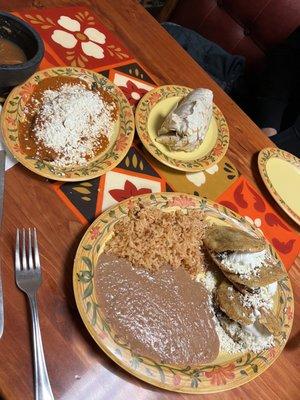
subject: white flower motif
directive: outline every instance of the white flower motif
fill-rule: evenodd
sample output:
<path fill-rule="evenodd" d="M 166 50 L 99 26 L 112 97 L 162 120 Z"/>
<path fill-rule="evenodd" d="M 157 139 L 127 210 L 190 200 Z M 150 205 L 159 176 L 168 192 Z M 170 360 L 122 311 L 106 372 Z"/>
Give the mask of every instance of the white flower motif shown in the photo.
<path fill-rule="evenodd" d="M 261 226 L 261 222 L 262 223 L 260 218 L 255 218 L 254 220 L 250 217 L 249 216 L 245 216 L 245 219 L 250 223 L 254 225 L 259 228 Z"/>
<path fill-rule="evenodd" d="M 254 221 L 254 225 L 259 228 L 260 226 L 261 228 L 261 223 L 262 223 L 260 218 L 256 218 Z"/>
<path fill-rule="evenodd" d="M 186 173 L 186 178 L 195 185 L 199 187 L 199 186 L 203 185 L 206 181 L 206 177 L 204 172 L 200 171 L 202 172 L 190 173 Z M 211 167 L 208 168 L 204 171 L 206 172 L 211 175 L 212 175 L 218 171 L 219 169 L 218 165 L 216 164 Z"/>
<path fill-rule="evenodd" d="M 60 30 L 54 30 L 54 31 L 51 37 L 55 42 L 68 49 L 74 48 L 75 47 L 77 43 L 77 39 L 71 34 L 67 32 Z"/>
<path fill-rule="evenodd" d="M 104 44 L 106 40 L 106 36 L 101 32 L 96 29 L 91 27 L 87 28 L 82 32 L 80 32 L 81 27 L 80 22 L 69 17 L 65 16 L 61 16 L 57 22 L 62 27 L 68 31 L 57 29 L 54 30 L 51 39 L 65 48 L 70 49 L 74 48 L 77 44 L 79 42 L 84 53 L 89 56 L 98 59 L 104 58 L 104 53 L 103 48 L 98 44 Z"/>
<path fill-rule="evenodd" d="M 190 173 L 186 173 L 186 178 L 195 185 L 198 186 L 200 186 L 205 183 L 206 179 L 204 172 L 200 171 L 202 172 Z"/>
<path fill-rule="evenodd" d="M 80 31 L 80 23 L 76 20 L 69 18 L 71 17 L 65 16 L 61 16 L 57 22 L 59 25 L 66 29 L 67 29 L 72 32 Z"/>
<path fill-rule="evenodd" d="M 216 164 L 212 166 L 211 167 L 206 169 L 205 171 L 210 174 L 212 175 L 217 172 L 218 172 L 219 168 L 217 164 Z"/>
<path fill-rule="evenodd" d="M 250 217 L 249 216 L 245 216 L 245 218 L 249 223 L 253 225 L 263 234 L 263 233 L 260 227 L 261 227 L 262 222 L 260 218 L 255 218 L 254 220 Z"/>

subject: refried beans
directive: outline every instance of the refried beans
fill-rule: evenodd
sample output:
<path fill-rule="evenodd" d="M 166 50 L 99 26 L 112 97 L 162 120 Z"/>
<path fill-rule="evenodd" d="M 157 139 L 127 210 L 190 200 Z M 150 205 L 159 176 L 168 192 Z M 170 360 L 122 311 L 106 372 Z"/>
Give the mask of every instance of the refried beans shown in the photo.
<path fill-rule="evenodd" d="M 133 353 L 151 358 L 156 362 L 181 366 L 194 366 L 213 361 L 217 357 L 219 350 L 219 340 L 215 328 L 212 312 L 209 305 L 208 294 L 203 285 L 191 279 L 187 271 L 182 267 L 175 269 L 165 266 L 154 273 L 139 267 L 135 267 L 127 260 L 118 257 L 112 254 L 101 254 L 95 273 L 95 281 L 98 303 L 105 317 L 118 336 L 129 345 Z"/>

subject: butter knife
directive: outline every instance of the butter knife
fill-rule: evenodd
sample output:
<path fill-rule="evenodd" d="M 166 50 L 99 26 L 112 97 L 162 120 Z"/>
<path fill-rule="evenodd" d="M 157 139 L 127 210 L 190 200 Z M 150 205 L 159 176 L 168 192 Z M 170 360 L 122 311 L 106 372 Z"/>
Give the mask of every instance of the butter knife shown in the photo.
<path fill-rule="evenodd" d="M 5 150 L 0 150 L 0 229 L 1 227 L 3 208 L 4 186 L 5 163 Z M 2 284 L 1 275 L 1 259 L 0 261 L 0 337 L 1 339 L 3 333 L 4 327 L 4 315 L 3 296 Z"/>

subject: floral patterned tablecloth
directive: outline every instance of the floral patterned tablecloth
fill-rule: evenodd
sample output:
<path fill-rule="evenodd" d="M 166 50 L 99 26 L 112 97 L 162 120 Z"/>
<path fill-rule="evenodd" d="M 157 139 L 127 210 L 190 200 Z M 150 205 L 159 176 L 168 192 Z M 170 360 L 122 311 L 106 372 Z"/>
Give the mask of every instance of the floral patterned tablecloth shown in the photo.
<path fill-rule="evenodd" d="M 188 173 L 173 170 L 161 164 L 148 154 L 137 138 L 127 155 L 117 167 L 100 177 L 89 181 L 77 183 L 53 183 L 53 189 L 81 223 L 87 224 L 103 211 L 118 202 L 133 196 L 146 193 L 166 191 L 180 191 L 208 198 L 219 202 L 244 216 L 261 229 L 280 255 L 286 267 L 290 267 L 300 250 L 300 236 L 282 220 L 258 190 L 242 176 L 230 160 L 226 156 L 217 164 L 202 172 Z M 133 108 L 145 93 L 155 87 L 155 81 L 142 65 L 138 63 L 126 48 L 98 19 L 91 10 L 84 7 L 73 7 L 21 11 L 14 13 L 28 22 L 41 34 L 45 45 L 45 53 L 40 69 L 62 66 L 78 66 L 94 70 L 106 76 L 122 89 Z M 25 88 L 24 95 L 29 97 L 31 88 Z"/>

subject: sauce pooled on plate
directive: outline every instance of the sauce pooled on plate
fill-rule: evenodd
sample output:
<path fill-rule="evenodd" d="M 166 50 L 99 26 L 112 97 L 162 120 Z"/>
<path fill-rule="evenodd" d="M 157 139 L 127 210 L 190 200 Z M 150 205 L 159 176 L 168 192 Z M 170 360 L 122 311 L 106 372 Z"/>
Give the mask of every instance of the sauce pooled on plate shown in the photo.
<path fill-rule="evenodd" d="M 129 261 L 110 254 L 101 254 L 95 273 L 95 280 L 98 303 L 104 315 L 118 336 L 127 343 L 135 354 L 148 357 L 157 362 L 181 366 L 194 366 L 213 361 L 217 357 L 219 350 L 219 340 L 215 328 L 212 311 L 209 306 L 207 291 L 202 284 L 192 280 L 187 272 L 181 267 L 173 269 L 167 266 L 154 273 L 133 266 Z"/>

